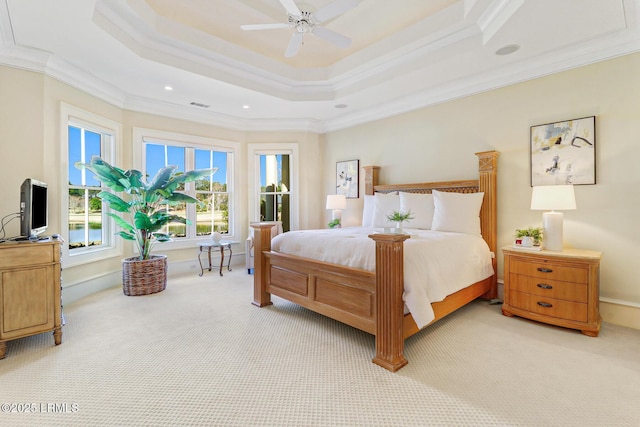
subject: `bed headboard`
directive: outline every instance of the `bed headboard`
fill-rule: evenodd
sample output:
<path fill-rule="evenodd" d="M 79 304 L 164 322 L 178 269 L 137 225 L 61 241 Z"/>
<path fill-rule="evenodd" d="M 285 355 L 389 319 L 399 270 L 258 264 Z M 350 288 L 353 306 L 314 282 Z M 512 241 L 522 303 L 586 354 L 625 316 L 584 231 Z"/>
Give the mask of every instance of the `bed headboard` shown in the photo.
<path fill-rule="evenodd" d="M 434 190 L 462 193 L 484 192 L 483 202 L 480 213 L 481 232 L 491 251 L 497 254 L 497 163 L 498 151 L 492 151 L 475 153 L 479 161 L 479 180 L 466 180 L 408 184 L 379 184 L 379 166 L 363 166 L 364 172 L 365 194 L 372 195 L 376 192 L 383 192 L 400 191 L 416 193 L 430 193 Z"/>

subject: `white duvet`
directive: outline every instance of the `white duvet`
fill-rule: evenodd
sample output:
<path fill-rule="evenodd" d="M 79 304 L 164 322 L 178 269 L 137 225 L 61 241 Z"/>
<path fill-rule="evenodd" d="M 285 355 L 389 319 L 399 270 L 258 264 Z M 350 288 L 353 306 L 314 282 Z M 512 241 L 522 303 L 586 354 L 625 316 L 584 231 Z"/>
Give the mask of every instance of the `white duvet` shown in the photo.
<path fill-rule="evenodd" d="M 423 328 L 435 318 L 430 303 L 441 301 L 449 295 L 478 281 L 485 279 L 493 274 L 490 249 L 481 236 L 459 233 L 412 229 L 405 229 L 411 237 L 404 242 L 404 274 L 405 280 L 403 298 L 418 327 Z M 275 236 L 272 242 L 272 250 L 285 253 L 369 271 L 375 271 L 375 242 L 367 236 L 376 232 L 375 228 L 359 227 L 337 229 L 293 231 Z"/>

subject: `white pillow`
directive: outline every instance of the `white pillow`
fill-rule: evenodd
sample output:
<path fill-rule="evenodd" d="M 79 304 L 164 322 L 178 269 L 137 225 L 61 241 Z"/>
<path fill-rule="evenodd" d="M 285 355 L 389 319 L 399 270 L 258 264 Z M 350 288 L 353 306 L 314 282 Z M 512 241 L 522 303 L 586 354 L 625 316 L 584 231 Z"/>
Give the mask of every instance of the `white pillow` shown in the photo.
<path fill-rule="evenodd" d="M 374 209 L 373 226 L 377 228 L 391 227 L 395 227 L 395 223 L 387 220 L 387 216 L 391 214 L 394 211 L 400 210 L 400 199 L 398 193 L 375 193 L 374 198 Z"/>
<path fill-rule="evenodd" d="M 364 203 L 362 221 L 362 227 L 373 227 L 375 195 L 364 195 Z"/>
<path fill-rule="evenodd" d="M 403 212 L 411 212 L 413 219 L 406 221 L 405 228 L 431 229 L 435 208 L 432 194 L 427 194 L 400 192 L 400 210 Z"/>
<path fill-rule="evenodd" d="M 484 192 L 472 193 L 463 193 L 441 192 L 433 189 L 435 210 L 433 219 L 432 230 L 443 231 L 448 231 L 480 235 L 481 233 L 479 214 L 483 199 Z"/>

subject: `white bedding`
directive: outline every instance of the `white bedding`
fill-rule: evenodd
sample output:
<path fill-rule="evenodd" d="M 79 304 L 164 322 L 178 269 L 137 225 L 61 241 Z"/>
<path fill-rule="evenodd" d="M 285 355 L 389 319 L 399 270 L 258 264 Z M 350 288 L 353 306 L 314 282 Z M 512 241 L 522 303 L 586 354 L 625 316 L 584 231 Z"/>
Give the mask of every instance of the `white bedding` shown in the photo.
<path fill-rule="evenodd" d="M 481 236 L 459 233 L 412 229 L 404 229 L 411 237 L 404 242 L 404 271 L 405 281 L 403 298 L 418 327 L 423 328 L 435 318 L 430 303 L 441 301 L 449 295 L 478 281 L 485 279 L 493 274 L 490 249 Z M 278 235 L 272 240 L 272 250 L 279 252 L 375 272 L 375 242 L 367 236 L 380 231 L 370 227 L 352 227 L 339 229 L 293 231 Z"/>

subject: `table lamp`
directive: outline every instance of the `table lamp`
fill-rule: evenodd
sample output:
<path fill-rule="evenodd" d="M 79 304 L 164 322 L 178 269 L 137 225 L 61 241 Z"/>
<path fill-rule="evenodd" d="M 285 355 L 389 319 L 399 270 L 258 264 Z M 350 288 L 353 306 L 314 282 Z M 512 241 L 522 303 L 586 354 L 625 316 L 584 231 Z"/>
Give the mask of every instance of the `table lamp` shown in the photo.
<path fill-rule="evenodd" d="M 326 203 L 326 209 L 332 209 L 332 221 L 341 220 L 341 214 L 342 210 L 346 209 L 346 198 L 344 194 L 338 194 L 334 195 L 328 195 Z"/>
<path fill-rule="evenodd" d="M 573 185 L 553 185 L 549 186 L 537 186 L 533 187 L 531 202 L 531 210 L 550 210 L 550 212 L 543 213 L 543 245 L 544 249 L 552 251 L 563 251 L 563 213 L 555 210 L 572 210 L 576 209 L 575 195 Z"/>

